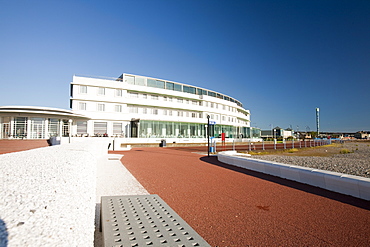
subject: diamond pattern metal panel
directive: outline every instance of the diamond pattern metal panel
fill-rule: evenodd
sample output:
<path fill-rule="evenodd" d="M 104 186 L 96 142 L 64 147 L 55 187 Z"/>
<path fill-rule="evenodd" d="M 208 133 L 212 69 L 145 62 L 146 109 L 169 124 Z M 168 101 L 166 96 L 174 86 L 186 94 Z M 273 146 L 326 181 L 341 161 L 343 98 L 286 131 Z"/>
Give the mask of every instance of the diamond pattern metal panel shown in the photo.
<path fill-rule="evenodd" d="M 134 196 L 103 196 L 101 204 L 101 226 L 103 230 L 103 234 L 104 246 L 108 247 L 115 246 L 113 247 L 156 246 L 184 247 L 191 246 L 211 246 L 198 234 L 174 211 L 157 195 L 136 195 Z"/>

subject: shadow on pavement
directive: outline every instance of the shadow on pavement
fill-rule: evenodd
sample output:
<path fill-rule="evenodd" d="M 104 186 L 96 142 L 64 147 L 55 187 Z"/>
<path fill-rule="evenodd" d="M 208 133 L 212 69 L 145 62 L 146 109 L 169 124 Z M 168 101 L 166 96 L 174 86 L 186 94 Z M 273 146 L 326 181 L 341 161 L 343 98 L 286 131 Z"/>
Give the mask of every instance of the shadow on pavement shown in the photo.
<path fill-rule="evenodd" d="M 0 246 L 4 247 L 8 246 L 8 233 L 6 225 L 6 224 L 0 217 Z"/>
<path fill-rule="evenodd" d="M 330 191 L 320 188 L 301 183 L 270 175 L 238 167 L 234 166 L 218 161 L 217 156 L 203 156 L 199 160 L 221 167 L 238 172 L 261 179 L 276 183 L 285 186 L 299 190 L 309 193 L 324 197 L 344 203 L 364 209 L 370 210 L 370 201 L 368 201 L 347 195 L 342 194 Z"/>

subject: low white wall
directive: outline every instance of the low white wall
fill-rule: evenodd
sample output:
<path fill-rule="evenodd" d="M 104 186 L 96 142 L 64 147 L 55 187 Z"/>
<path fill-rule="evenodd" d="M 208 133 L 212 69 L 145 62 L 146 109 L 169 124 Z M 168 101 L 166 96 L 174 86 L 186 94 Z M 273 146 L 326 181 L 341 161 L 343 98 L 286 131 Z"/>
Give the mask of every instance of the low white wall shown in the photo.
<path fill-rule="evenodd" d="M 105 140 L 108 144 L 111 143 L 109 150 L 113 150 L 118 151 L 127 150 L 131 149 L 131 145 L 138 144 L 156 144 L 159 146 L 162 140 L 166 140 L 166 143 L 171 144 L 169 143 L 188 144 L 207 144 L 207 138 L 132 138 L 98 137 L 54 137 L 50 139 L 51 145 L 57 145 L 70 143 L 81 142 L 85 142 L 89 140 Z M 248 143 L 249 142 L 260 142 L 263 140 L 259 138 L 245 139 L 239 139 L 227 138 L 225 142 L 229 145 L 233 144 L 235 141 L 235 144 L 242 142 Z M 210 146 L 215 142 L 219 145 L 222 143 L 221 138 L 210 139 Z"/>
<path fill-rule="evenodd" d="M 74 143 L 42 148 L 20 152 L 0 155 L 0 184 L 1 188 L 0 195 L 0 246 L 47 246 L 93 246 L 94 236 L 94 229 L 96 186 L 96 170 L 97 160 L 107 153 L 107 142 L 90 142 Z"/>
<path fill-rule="evenodd" d="M 218 160 L 224 163 L 271 175 L 295 181 L 326 189 L 332 191 L 356 197 L 367 200 L 370 200 L 370 179 L 362 177 L 327 171 L 310 168 L 265 161 L 240 156 L 220 153 L 218 155 Z"/>

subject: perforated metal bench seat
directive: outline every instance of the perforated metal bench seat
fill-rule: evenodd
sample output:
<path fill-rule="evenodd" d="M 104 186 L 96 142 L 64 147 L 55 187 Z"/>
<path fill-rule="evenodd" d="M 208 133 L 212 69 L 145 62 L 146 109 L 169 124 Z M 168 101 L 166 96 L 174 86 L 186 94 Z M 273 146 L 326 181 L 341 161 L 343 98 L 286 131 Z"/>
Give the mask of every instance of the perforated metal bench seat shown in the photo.
<path fill-rule="evenodd" d="M 104 246 L 108 247 L 115 246 L 130 247 L 139 246 L 168 246 L 172 247 L 189 246 L 211 246 L 193 229 L 173 210 L 157 195 L 134 195 L 132 196 L 103 196 L 101 199 L 101 228 L 103 235 Z"/>

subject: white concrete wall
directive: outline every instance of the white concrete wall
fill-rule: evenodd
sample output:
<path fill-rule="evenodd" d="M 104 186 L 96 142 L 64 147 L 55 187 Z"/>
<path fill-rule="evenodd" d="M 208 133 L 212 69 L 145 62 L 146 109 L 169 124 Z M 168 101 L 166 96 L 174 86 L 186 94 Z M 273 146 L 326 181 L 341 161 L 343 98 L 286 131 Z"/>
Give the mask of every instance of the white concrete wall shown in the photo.
<path fill-rule="evenodd" d="M 297 166 L 265 161 L 228 154 L 218 153 L 218 160 L 224 163 L 271 175 L 303 183 L 322 188 L 332 191 L 356 197 L 367 200 L 370 200 L 370 179 L 362 177 L 327 171 L 304 167 Z"/>
<path fill-rule="evenodd" d="M 89 141 L 42 148 L 21 152 L 0 155 L 0 165 L 1 169 L 0 178 L 0 246 L 93 246 L 94 234 L 94 229 L 96 186 L 96 170 L 97 160 L 107 154 L 106 141 Z"/>

